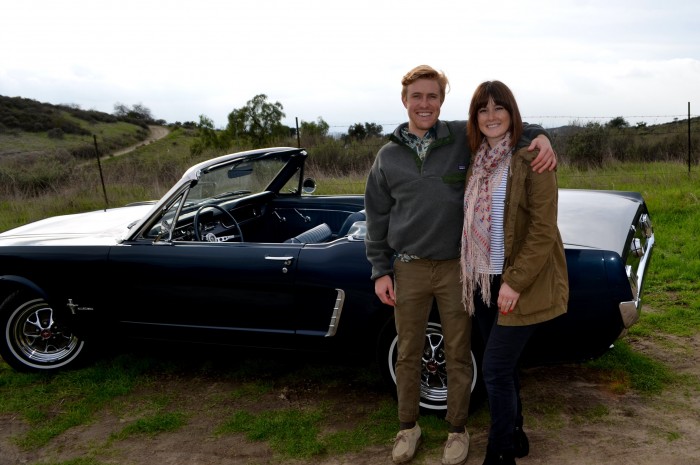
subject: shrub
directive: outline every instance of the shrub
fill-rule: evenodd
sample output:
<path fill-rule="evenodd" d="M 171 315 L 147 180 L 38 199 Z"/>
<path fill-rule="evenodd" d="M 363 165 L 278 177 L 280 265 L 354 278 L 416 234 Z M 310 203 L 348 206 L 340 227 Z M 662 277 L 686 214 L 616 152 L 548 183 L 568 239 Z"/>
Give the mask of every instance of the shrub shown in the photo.
<path fill-rule="evenodd" d="M 52 139 L 63 139 L 64 137 L 64 133 L 62 129 L 58 128 L 54 128 L 47 131 L 47 136 Z"/>

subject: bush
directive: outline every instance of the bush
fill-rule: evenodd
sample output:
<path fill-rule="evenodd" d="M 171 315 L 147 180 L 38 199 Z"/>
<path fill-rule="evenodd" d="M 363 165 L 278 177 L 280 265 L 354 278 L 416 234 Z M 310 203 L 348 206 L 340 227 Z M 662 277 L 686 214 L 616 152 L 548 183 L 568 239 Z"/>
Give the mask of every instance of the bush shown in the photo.
<path fill-rule="evenodd" d="M 62 129 L 58 128 L 52 128 L 54 129 L 50 129 L 47 133 L 47 136 L 52 139 L 63 139 L 64 137 L 64 133 Z"/>
<path fill-rule="evenodd" d="M 584 131 L 575 133 L 570 139 L 568 143 L 568 150 L 567 154 L 570 163 L 580 169 L 597 168 L 602 166 L 604 158 L 605 129 L 599 123 L 589 123 Z"/>

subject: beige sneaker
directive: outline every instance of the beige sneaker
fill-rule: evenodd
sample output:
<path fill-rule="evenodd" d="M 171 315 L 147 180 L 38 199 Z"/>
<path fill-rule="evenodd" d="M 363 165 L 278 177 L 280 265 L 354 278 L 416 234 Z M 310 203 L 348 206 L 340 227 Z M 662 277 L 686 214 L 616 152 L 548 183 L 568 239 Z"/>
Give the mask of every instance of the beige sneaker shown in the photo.
<path fill-rule="evenodd" d="M 413 428 L 399 431 L 395 440 L 392 452 L 392 459 L 394 463 L 399 464 L 406 463 L 414 458 L 417 448 L 422 439 L 421 434 L 421 429 L 417 423 Z"/>
<path fill-rule="evenodd" d="M 462 465 L 466 463 L 469 447 L 469 434 L 466 430 L 462 433 L 449 433 L 447 441 L 445 445 L 444 451 L 441 464 L 445 465 Z"/>

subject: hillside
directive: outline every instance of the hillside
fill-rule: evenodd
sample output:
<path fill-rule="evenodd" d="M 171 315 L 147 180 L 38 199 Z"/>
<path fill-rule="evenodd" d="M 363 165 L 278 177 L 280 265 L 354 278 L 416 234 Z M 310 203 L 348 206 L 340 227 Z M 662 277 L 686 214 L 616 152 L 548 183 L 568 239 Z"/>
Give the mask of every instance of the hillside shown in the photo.
<path fill-rule="evenodd" d="M 29 155 L 36 155 L 60 151 L 78 158 L 94 157 L 96 139 L 99 151 L 104 154 L 135 144 L 146 139 L 150 133 L 148 126 L 154 122 L 130 116 L 121 117 L 93 110 L 84 110 L 70 105 L 55 105 L 24 98 L 0 96 L 0 157 L 17 156 L 24 158 Z"/>

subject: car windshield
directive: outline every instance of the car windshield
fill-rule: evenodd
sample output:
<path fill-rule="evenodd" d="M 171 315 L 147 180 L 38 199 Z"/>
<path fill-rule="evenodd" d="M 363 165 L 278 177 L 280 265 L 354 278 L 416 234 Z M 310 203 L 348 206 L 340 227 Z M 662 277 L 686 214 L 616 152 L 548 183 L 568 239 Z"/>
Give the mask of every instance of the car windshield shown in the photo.
<path fill-rule="evenodd" d="M 301 170 L 288 167 L 288 179 L 286 179 L 287 173 L 282 173 L 294 153 L 286 151 L 284 152 L 258 154 L 226 161 L 200 170 L 196 184 L 185 187 L 172 198 L 146 226 L 142 237 L 150 240 L 163 238 L 169 240 L 177 238 L 191 240 L 193 233 L 191 223 L 194 213 L 205 205 L 223 205 L 230 200 L 261 192 L 274 190 L 277 194 L 297 194 L 300 188 Z"/>
<path fill-rule="evenodd" d="M 290 158 L 288 153 L 281 154 L 268 154 L 263 157 L 239 159 L 202 171 L 196 185 L 191 188 L 188 197 L 188 202 L 198 203 L 211 198 L 221 198 L 238 196 L 267 190 L 271 183 Z M 298 188 L 298 177 L 292 177 L 285 187 L 290 186 L 286 191 Z"/>

